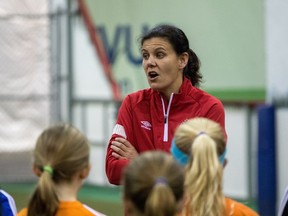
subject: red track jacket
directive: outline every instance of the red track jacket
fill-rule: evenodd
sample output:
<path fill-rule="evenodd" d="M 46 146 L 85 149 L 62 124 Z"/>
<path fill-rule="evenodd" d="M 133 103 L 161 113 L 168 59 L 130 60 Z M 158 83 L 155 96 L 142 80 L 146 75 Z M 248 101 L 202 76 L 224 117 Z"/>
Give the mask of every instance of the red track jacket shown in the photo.
<path fill-rule="evenodd" d="M 110 183 L 118 185 L 120 184 L 121 177 L 123 168 L 129 163 L 129 160 L 123 159 L 117 159 L 111 155 L 113 151 L 110 147 L 112 142 L 115 138 L 120 136 L 125 138 L 134 146 L 138 153 L 150 150 L 159 149 L 170 153 L 170 146 L 176 127 L 185 120 L 195 117 L 206 117 L 220 123 L 225 131 L 225 118 L 224 107 L 221 101 L 196 87 L 192 86 L 191 82 L 185 77 L 179 92 L 171 95 L 169 103 L 164 100 L 159 92 L 151 89 L 145 89 L 127 95 L 123 101 L 119 110 L 117 120 L 107 149 L 106 160 L 106 174 Z"/>

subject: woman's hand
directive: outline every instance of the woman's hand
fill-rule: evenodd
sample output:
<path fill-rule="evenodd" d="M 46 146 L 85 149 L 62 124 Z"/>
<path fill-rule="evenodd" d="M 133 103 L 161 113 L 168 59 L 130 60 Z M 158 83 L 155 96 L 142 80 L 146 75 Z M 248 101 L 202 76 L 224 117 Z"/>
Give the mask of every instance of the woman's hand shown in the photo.
<path fill-rule="evenodd" d="M 131 160 L 138 156 L 138 153 L 132 144 L 127 140 L 123 138 L 118 137 L 113 141 L 111 143 L 111 147 L 113 150 L 112 156 L 113 156 L 118 159 L 122 158 L 126 159 Z"/>

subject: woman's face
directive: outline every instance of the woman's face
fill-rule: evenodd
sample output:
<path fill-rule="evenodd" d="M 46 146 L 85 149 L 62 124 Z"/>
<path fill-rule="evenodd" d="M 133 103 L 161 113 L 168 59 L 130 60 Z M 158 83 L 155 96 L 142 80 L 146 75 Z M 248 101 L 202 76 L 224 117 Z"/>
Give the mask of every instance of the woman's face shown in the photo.
<path fill-rule="evenodd" d="M 159 91 L 169 98 L 172 92 L 178 93 L 179 89 L 182 84 L 183 70 L 187 63 L 188 59 L 188 54 L 184 53 L 178 57 L 171 44 L 164 38 L 156 37 L 154 38 L 148 39 L 143 42 L 142 50 L 142 54 L 143 60 L 142 64 L 147 77 L 148 82 L 151 88 Z"/>

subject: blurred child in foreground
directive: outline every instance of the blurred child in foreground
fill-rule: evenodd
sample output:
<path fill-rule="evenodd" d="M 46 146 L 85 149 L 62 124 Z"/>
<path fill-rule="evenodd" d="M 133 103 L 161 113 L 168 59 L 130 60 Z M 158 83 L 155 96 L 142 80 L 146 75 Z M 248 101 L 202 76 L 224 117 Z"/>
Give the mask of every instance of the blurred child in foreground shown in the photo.
<path fill-rule="evenodd" d="M 82 185 L 84 179 L 88 176 L 90 169 L 89 159 L 90 149 L 87 138 L 76 128 L 71 125 L 65 124 L 53 126 L 43 131 L 37 140 L 34 154 L 33 171 L 39 178 L 36 188 L 30 200 L 27 208 L 21 210 L 17 216 L 62 216 L 66 215 L 73 216 L 104 216 L 100 213 L 83 204 L 77 200 L 77 194 Z"/>
<path fill-rule="evenodd" d="M 141 154 L 130 163 L 125 169 L 122 180 L 124 189 L 123 195 L 123 199 L 127 216 L 175 216 L 182 208 L 182 199 L 184 192 L 184 174 L 183 170 L 170 154 L 157 150 L 155 151 L 148 151 Z"/>

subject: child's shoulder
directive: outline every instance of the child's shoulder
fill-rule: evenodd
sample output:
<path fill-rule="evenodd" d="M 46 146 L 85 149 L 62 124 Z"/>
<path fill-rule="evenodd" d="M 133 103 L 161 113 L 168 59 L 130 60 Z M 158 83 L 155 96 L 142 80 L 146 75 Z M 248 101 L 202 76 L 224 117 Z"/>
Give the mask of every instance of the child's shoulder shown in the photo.
<path fill-rule="evenodd" d="M 2 215 L 12 216 L 16 215 L 17 211 L 15 203 L 13 197 L 5 191 L 1 189 L 0 190 L 0 204 L 2 209 L 2 213 L 4 210 L 4 214 Z"/>
<path fill-rule="evenodd" d="M 242 216 L 240 215 L 255 216 L 259 216 L 259 214 L 249 207 L 241 203 L 229 198 L 226 198 L 226 209 L 229 213 L 229 215 Z"/>
<path fill-rule="evenodd" d="M 27 210 L 28 212 L 27 208 L 23 208 L 22 210 L 17 213 L 17 216 L 27 216 Z"/>
<path fill-rule="evenodd" d="M 94 214 L 94 215 L 99 216 L 107 216 L 104 214 L 99 212 L 84 204 L 83 205 L 86 209 Z"/>

